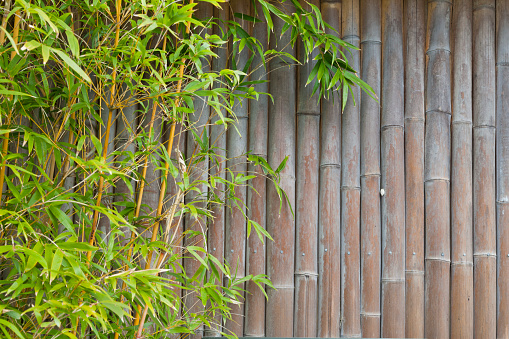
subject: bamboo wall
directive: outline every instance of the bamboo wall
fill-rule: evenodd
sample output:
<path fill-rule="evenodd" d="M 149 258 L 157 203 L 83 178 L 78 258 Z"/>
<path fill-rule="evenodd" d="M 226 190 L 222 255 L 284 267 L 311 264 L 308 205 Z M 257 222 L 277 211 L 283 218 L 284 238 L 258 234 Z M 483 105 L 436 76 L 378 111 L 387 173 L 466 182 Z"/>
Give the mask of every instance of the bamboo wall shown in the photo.
<path fill-rule="evenodd" d="M 479 0 L 430 1 L 418 0 L 313 0 L 313 4 L 321 6 L 323 16 L 344 40 L 361 49 L 347 54 L 348 60 L 372 87 L 379 98 L 379 103 L 355 89 L 356 103 L 349 99 L 341 115 L 339 98 L 317 102 L 304 83 L 312 67 L 282 67 L 279 61 L 272 61 L 268 89 L 276 102 L 261 101 L 249 103 L 247 115 L 247 145 L 255 154 L 266 155 L 272 167 L 289 155 L 281 180 L 295 211 L 295 219 L 286 205 L 280 212 L 277 195 L 271 184 L 259 177 L 251 182 L 260 195 L 249 189 L 246 196 L 249 215 L 269 230 L 275 241 L 264 245 L 252 238 L 244 245 L 245 261 L 240 261 L 246 274 L 267 272 L 278 290 L 270 290 L 268 302 L 252 285 L 247 285 L 246 303 L 235 323 L 226 326 L 242 336 L 349 337 L 509 338 L 509 220 L 505 214 L 509 200 L 509 0 Z M 273 40 L 270 47 L 284 46 L 290 37 L 283 35 L 279 41 Z M 227 143 L 227 154 L 234 154 L 240 145 Z M 225 250 L 232 246 L 227 227 Z M 300 57 L 301 50 L 297 47 L 289 52 Z M 252 33 L 264 38 L 262 28 Z M 236 5 L 239 11 L 249 7 Z"/>

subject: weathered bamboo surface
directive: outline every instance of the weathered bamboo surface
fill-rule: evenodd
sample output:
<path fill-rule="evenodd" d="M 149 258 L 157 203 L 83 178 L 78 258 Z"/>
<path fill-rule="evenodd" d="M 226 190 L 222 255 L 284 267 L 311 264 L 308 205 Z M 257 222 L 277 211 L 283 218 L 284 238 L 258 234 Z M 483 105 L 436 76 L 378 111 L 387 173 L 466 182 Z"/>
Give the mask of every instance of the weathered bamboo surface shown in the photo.
<path fill-rule="evenodd" d="M 226 164 L 237 174 L 255 174 L 248 186 L 235 189 L 241 210 L 229 206 L 213 210 L 214 220 L 185 219 L 185 229 L 204 232 L 199 241 L 207 241 L 207 250 L 220 260 L 227 260 L 238 276 L 267 274 L 277 289 L 266 289 L 268 300 L 254 283 L 246 283 L 245 306 L 233 306 L 231 321 L 217 318 L 210 328 L 204 328 L 206 336 L 219 336 L 224 329 L 246 337 L 306 337 L 509 338 L 509 0 L 312 0 L 332 28 L 326 30 L 361 49 L 344 52 L 348 61 L 374 90 L 377 101 L 354 88 L 355 105 L 350 94 L 342 113 L 342 97 L 335 92 L 328 100 L 311 97 L 312 84 L 305 84 L 314 64 L 289 66 L 274 58 L 270 62 L 268 75 L 254 58 L 250 80 L 266 79 L 270 82 L 255 85 L 258 91 L 271 93 L 275 102 L 266 97 L 236 105 L 235 114 L 240 137 L 234 128 L 225 132 L 204 102 L 195 102 L 196 111 L 184 124 L 198 124 L 200 133 L 207 133 L 220 161 L 209 158 L 193 170 L 194 178 L 206 179 L 207 175 L 222 173 Z M 269 46 L 302 58 L 302 45 L 289 46 L 290 31 L 267 40 L 267 25 L 247 22 L 233 13 L 256 13 L 250 0 L 232 0 L 225 10 L 212 9 L 212 4 L 198 9 L 197 17 L 214 15 L 222 20 L 237 20 L 245 30 Z M 148 133 L 153 103 L 145 102 L 117 111 L 114 118 L 115 136 L 101 142 L 108 147 L 135 149 L 131 139 L 135 132 Z M 246 161 L 245 152 L 265 157 L 274 169 L 288 156 L 280 184 L 287 194 L 281 209 L 278 194 L 261 170 Z M 147 171 L 143 200 L 144 208 L 157 209 L 162 174 L 153 167 Z M 196 145 L 193 135 L 181 133 L 182 125 L 171 157 L 194 152 Z M 262 243 L 254 233 L 246 240 L 246 223 L 243 213 L 269 231 L 274 240 Z M 216 72 L 228 67 L 232 44 L 216 50 L 219 57 L 210 66 Z M 158 110 L 152 136 L 161 146 L 168 139 Z M 120 181 L 114 189 L 114 203 L 134 198 Z M 165 209 L 173 202 L 177 187 L 169 181 Z M 187 305 L 194 313 L 202 309 L 195 296 L 187 298 Z M 242 68 L 250 54 L 236 55 L 236 65 Z M 140 231 L 153 224 L 154 218 L 139 220 Z M 197 266 L 190 257 L 183 264 L 191 273 Z M 176 233 L 175 245 L 182 245 L 182 229 Z M 224 195 L 224 186 L 217 184 L 215 193 Z M 276 33 L 285 23 L 274 21 Z M 72 189 L 73 179 L 69 177 L 65 187 Z M 198 197 L 196 193 L 186 197 L 187 203 Z M 102 229 L 107 233 L 107 220 L 101 220 Z M 95 126 L 99 137 L 104 127 Z M 203 197 L 210 192 L 202 185 Z M 201 338 L 201 330 L 192 338 Z"/>
<path fill-rule="evenodd" d="M 473 304 L 473 251 L 472 234 L 473 230 L 472 163 L 472 1 L 454 1 L 452 25 L 453 39 L 453 92 L 452 103 L 453 107 L 451 155 L 452 159 L 451 174 L 451 331 L 451 338 L 472 338 L 474 321 Z"/>

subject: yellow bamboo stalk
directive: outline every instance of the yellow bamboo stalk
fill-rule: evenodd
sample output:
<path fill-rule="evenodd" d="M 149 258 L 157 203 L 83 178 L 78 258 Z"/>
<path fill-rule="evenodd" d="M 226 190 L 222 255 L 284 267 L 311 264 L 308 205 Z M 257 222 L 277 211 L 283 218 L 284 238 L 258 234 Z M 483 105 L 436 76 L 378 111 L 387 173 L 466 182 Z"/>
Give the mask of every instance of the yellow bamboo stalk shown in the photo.
<path fill-rule="evenodd" d="M 3 142 L 2 147 L 2 151 L 1 155 L 2 157 L 2 161 L 0 171 L 0 206 L 2 202 L 3 187 L 5 176 L 6 165 L 3 161 L 7 154 L 9 139 L 9 133 L 6 133 Z M 18 43 L 19 31 L 20 19 L 21 13 L 17 10 L 15 19 L 13 37 L 14 43 L 16 44 Z M 12 111 L 8 115 L 7 120 L 7 124 L 10 124 L 11 119 Z M 0 45 L 3 44 L 3 40 L 6 39 L 4 35 L 0 40 Z M 16 52 L 14 50 L 11 54 L 11 61 L 14 57 Z M 5 29 L 3 21 L 2 26 Z M 4 15 L 4 21 L 6 18 Z M 6 26 L 6 21 L 5 24 Z"/>
<path fill-rule="evenodd" d="M 138 307 L 138 311 L 136 315 L 135 321 L 135 325 L 139 325 L 138 326 L 137 338 L 141 338 L 143 328 L 148 310 L 148 303 L 146 303 L 145 307 L 142 314 L 140 319 L 140 307 Z M 166 189 L 166 184 L 167 180 L 165 179 L 163 182 L 162 188 L 160 192 L 159 201 L 157 211 L 156 220 L 160 215 L 162 208 L 162 203 L 165 195 Z M 181 92 L 182 83 L 182 79 L 184 74 L 185 62 L 185 58 L 182 58 L 182 60 L 179 71 L 179 78 L 176 91 L 177 95 Z M 167 154 L 171 154 L 171 150 L 173 146 L 173 142 L 176 123 L 174 121 L 171 126 L 170 134 L 168 144 L 167 150 Z M 154 225 L 152 236 L 152 242 L 156 240 L 159 224 L 158 220 Z M 151 250 L 147 259 L 145 269 L 150 268 L 150 264 L 153 253 Z M 189 34 L 190 30 L 190 22 L 186 22 L 186 34 Z M 167 173 L 169 168 L 169 163 L 165 163 L 165 173 Z M 181 101 L 177 100 L 176 107 L 180 106 Z M 178 198 L 175 205 L 173 205 L 172 209 L 173 211 L 178 203 Z M 190 0 L 189 4 L 193 4 L 194 0 Z M 154 108 L 157 106 L 154 104 Z M 171 220 L 169 224 L 171 226 Z M 167 176 L 166 174 L 163 175 Z"/>
<path fill-rule="evenodd" d="M 10 0 L 5 2 L 4 13 L 1 26 L 4 29 L 0 31 L 0 47 L 5 41 L 5 32 L 7 25 L 7 18 L 11 2 Z"/>

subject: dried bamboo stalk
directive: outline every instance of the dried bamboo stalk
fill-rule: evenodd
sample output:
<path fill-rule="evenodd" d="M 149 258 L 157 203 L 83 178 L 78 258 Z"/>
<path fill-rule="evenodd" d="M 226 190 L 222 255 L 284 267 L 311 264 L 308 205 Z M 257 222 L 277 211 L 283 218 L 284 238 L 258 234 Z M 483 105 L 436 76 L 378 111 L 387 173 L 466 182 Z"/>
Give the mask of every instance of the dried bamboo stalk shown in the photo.
<path fill-rule="evenodd" d="M 322 100 L 321 115 L 321 136 L 320 169 L 318 243 L 318 325 L 317 337 L 340 337 L 341 305 L 340 283 L 341 241 L 341 213 L 340 209 L 341 201 L 341 101 L 338 95 L 328 100 Z M 321 9 L 324 20 L 340 34 L 341 30 L 341 17 L 342 9 L 341 2 L 321 2 Z M 329 29 L 328 34 L 334 34 Z"/>
<path fill-rule="evenodd" d="M 262 96 L 257 100 L 250 100 L 249 105 L 249 149 L 253 154 L 267 158 L 268 96 Z M 244 337 L 265 337 L 265 295 L 253 281 L 247 281 L 246 292 L 244 331 Z M 248 164 L 249 173 L 256 176 L 251 182 L 252 188 L 248 188 L 247 195 L 247 212 L 250 219 L 258 223 L 261 227 L 266 228 L 266 179 L 261 168 Z M 266 258 L 265 254 L 266 248 L 255 233 L 247 239 L 246 262 L 246 274 L 251 275 L 265 274 Z M 253 25 L 252 36 L 259 40 L 266 48 L 267 36 L 267 30 L 266 21 Z M 263 67 L 255 68 L 262 65 L 260 56 L 255 56 L 252 64 L 254 69 L 251 75 L 251 80 L 267 80 L 267 75 Z M 268 83 L 255 84 L 255 91 L 268 93 Z M 251 16 L 255 15 L 255 8 L 251 5 Z M 261 13 L 261 6 L 258 2 L 256 10 Z"/>
<path fill-rule="evenodd" d="M 380 337 L 380 288 L 381 266 L 381 229 L 380 204 L 380 104 L 362 92 L 361 97 L 361 124 L 360 128 L 361 134 L 361 163 L 360 167 L 361 181 L 361 322 L 362 336 L 371 338 Z M 361 55 L 362 59 L 361 72 L 361 78 L 371 86 L 379 98 L 380 93 L 381 67 L 381 0 L 361 0 Z"/>
<path fill-rule="evenodd" d="M 225 210 L 223 206 L 219 206 L 212 209 L 214 218 L 210 223 L 208 229 L 208 250 L 213 255 L 222 263 L 224 259 Z M 226 159 L 226 134 L 223 126 L 214 124 L 220 119 L 217 115 L 211 116 L 210 139 L 210 146 L 216 147 L 215 153 L 220 163 L 216 163 L 214 159 L 210 159 L 210 174 L 213 176 L 219 176 L 222 178 L 226 178 L 223 159 Z M 228 67 L 228 61 L 229 49 L 227 44 L 215 51 L 218 57 L 212 60 L 212 69 L 217 72 Z M 217 316 L 212 328 L 206 328 L 204 335 L 211 336 L 220 337 L 223 330 L 221 317 Z M 220 9 L 214 8 L 213 12 L 215 17 L 225 21 L 229 20 L 229 9 Z M 219 194 L 221 199 L 223 199 L 224 184 L 216 183 L 216 194 Z M 214 34 L 221 35 L 220 27 L 214 26 Z"/>
<path fill-rule="evenodd" d="M 474 338 L 496 338 L 496 207 L 495 176 L 495 93 L 496 89 L 495 58 L 495 0 L 476 0 L 473 4 L 473 158 L 474 162 L 473 167 L 474 251 Z"/>
<path fill-rule="evenodd" d="M 238 199 L 235 203 L 231 201 L 226 211 L 225 228 L 225 260 L 232 268 L 236 274 L 237 279 L 245 277 L 246 261 L 246 244 L 247 226 L 245 217 L 246 209 L 247 187 L 243 185 L 235 188 L 235 198 Z M 233 181 L 232 175 L 246 175 L 247 171 L 247 159 L 245 155 L 248 150 L 248 100 L 241 101 L 243 102 L 236 101 L 234 111 L 237 120 L 236 125 L 237 130 L 233 128 L 228 129 L 227 138 L 227 166 L 232 172 L 227 179 Z M 227 320 L 225 326 L 228 332 L 234 333 L 238 336 L 242 336 L 244 327 L 244 303 L 237 305 L 232 305 L 232 319 Z M 250 0 L 237 0 L 230 3 L 232 13 L 236 13 L 250 15 Z M 243 70 L 250 56 L 247 47 L 243 51 L 235 56 L 237 68 Z M 234 18 L 246 32 L 249 32 L 249 22 L 240 18 Z M 240 294 L 244 297 L 244 293 Z"/>
<path fill-rule="evenodd" d="M 382 5 L 382 65 L 383 69 L 382 82 L 381 160 L 381 187 L 385 192 L 381 199 L 382 217 L 382 316 L 381 333 L 383 337 L 405 337 L 405 197 L 404 164 L 404 71 L 403 48 L 403 11 L 402 0 L 383 0 Z"/>
<path fill-rule="evenodd" d="M 198 246 L 206 249 L 207 224 L 205 219 L 199 216 L 196 218 L 189 214 L 186 214 L 184 224 L 186 231 L 198 232 L 199 235 L 186 235 L 183 240 L 184 242 L 184 247 L 191 246 Z M 206 102 L 201 98 L 194 99 L 194 106 L 195 112 L 188 115 L 189 123 L 196 132 L 199 137 L 209 133 L 207 124 L 209 120 L 210 112 L 210 108 Z M 192 203 L 198 208 L 206 208 L 207 186 L 203 184 L 195 186 L 202 192 L 199 194 L 194 191 L 187 192 L 185 196 L 185 204 Z M 208 158 L 198 164 L 191 167 L 188 170 L 191 182 L 198 180 L 207 181 L 208 177 Z M 186 306 L 186 312 L 195 313 L 203 312 L 203 306 L 195 294 L 184 296 L 184 302 Z M 203 2 L 198 2 L 195 14 L 197 18 L 202 19 L 210 18 L 213 14 L 213 8 L 211 4 Z M 188 276 L 193 276 L 200 266 L 200 262 L 190 255 L 184 256 L 184 267 Z M 199 147 L 192 134 L 187 132 L 186 149 L 187 159 L 189 159 L 198 152 L 197 147 Z M 203 336 L 204 328 L 202 324 L 195 332 L 189 336 L 189 339 L 199 339 Z M 210 60 L 202 60 L 203 68 L 207 72 L 210 68 Z"/>
<path fill-rule="evenodd" d="M 452 139 L 451 196 L 451 326 L 451 338 L 473 338 L 473 253 L 472 230 L 473 225 L 472 188 L 472 1 L 454 1 L 453 22 L 454 41 L 453 46 L 454 53 L 453 68 L 453 94 Z"/>
<path fill-rule="evenodd" d="M 497 337 L 502 338 L 509 337 L 509 244 L 509 220 L 507 219 L 509 215 L 509 148 L 507 136 L 509 135 L 509 45 L 507 43 L 509 36 L 509 2 L 502 0 L 496 2 L 497 16 L 497 47 L 497 58 L 496 62 L 497 74 L 497 107 L 496 128 L 497 130 L 496 148 L 497 202 L 497 256 L 498 260 L 497 265 Z M 507 217 L 504 212 L 508 212 Z"/>
<path fill-rule="evenodd" d="M 328 100 L 322 100 L 321 115 L 321 137 L 319 198 L 318 271 L 318 337 L 340 337 L 341 299 L 340 289 L 341 233 L 341 213 L 340 209 L 341 201 L 341 101 L 338 95 Z M 321 9 L 324 20 L 340 34 L 341 30 L 341 19 L 342 9 L 341 2 L 321 2 Z M 328 34 L 334 34 L 329 29 Z"/>
<path fill-rule="evenodd" d="M 449 336 L 450 327 L 450 292 L 449 288 L 450 276 L 450 133 L 451 108 L 449 32 L 451 4 L 447 2 L 437 1 L 428 2 L 427 53 L 426 127 L 425 134 L 425 223 L 426 227 L 425 288 L 425 336 L 429 338 L 444 338 Z"/>
<path fill-rule="evenodd" d="M 360 317 L 360 150 L 360 92 L 358 88 L 353 88 L 355 100 L 355 106 L 351 95 L 349 96 L 342 117 L 342 144 L 341 207 L 341 219 L 342 223 L 341 242 L 341 285 L 342 321 L 341 332 L 342 336 L 361 336 Z M 347 0 L 342 5 L 342 34 L 345 41 L 359 47 L 360 38 L 359 33 L 359 0 Z M 349 63 L 355 69 L 359 69 L 360 62 L 358 49 L 345 52 Z"/>
<path fill-rule="evenodd" d="M 405 72 L 405 196 L 406 202 L 405 207 L 406 217 L 405 221 L 406 231 L 406 265 L 405 278 L 406 282 L 405 309 L 405 336 L 409 338 L 424 338 L 424 83 L 425 61 L 425 28 L 426 2 L 418 0 L 405 0 L 405 9 L 406 49 Z"/>
<path fill-rule="evenodd" d="M 269 105 L 268 156 L 268 162 L 275 169 L 288 156 L 288 160 L 281 174 L 280 186 L 287 194 L 289 200 L 284 199 L 281 209 L 279 197 L 273 185 L 267 185 L 267 229 L 275 241 L 267 243 L 267 274 L 272 281 L 276 290 L 269 289 L 266 310 L 266 337 L 292 337 L 293 335 L 295 238 L 295 223 L 290 208 L 295 208 L 295 150 L 296 128 L 295 124 L 296 104 L 295 100 L 296 82 L 296 76 L 295 67 L 287 65 L 279 59 L 272 59 L 269 64 L 270 74 L 270 80 L 269 91 L 275 101 Z M 295 56 L 295 51 L 289 46 L 290 36 L 290 31 L 286 31 L 284 35 L 270 40 L 269 48 L 282 50 Z M 274 20 L 274 32 L 281 32 L 284 24 L 281 20 Z M 287 61 L 292 65 L 292 61 Z"/>
<path fill-rule="evenodd" d="M 298 68 L 297 89 L 297 140 L 296 187 L 296 208 L 295 287 L 294 322 L 294 337 L 315 337 L 317 333 L 317 282 L 318 274 L 317 251 L 317 237 L 319 186 L 319 144 L 320 114 L 319 97 L 316 93 L 311 97 L 313 86 L 306 86 L 308 77 L 315 64 L 312 60 L 317 53 L 316 50 L 309 58 L 309 62 Z M 306 61 L 305 49 L 301 42 L 298 42 L 298 52 L 299 60 Z M 319 1 L 313 0 L 311 4 L 319 7 Z M 305 9 L 310 10 L 310 5 L 302 4 Z"/>

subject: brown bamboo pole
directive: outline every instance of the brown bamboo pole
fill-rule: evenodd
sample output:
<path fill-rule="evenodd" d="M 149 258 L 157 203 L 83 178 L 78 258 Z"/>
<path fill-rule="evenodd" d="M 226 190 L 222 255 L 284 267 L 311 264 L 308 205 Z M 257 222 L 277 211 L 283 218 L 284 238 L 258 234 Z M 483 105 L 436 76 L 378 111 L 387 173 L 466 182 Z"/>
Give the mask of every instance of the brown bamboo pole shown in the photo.
<path fill-rule="evenodd" d="M 351 94 L 348 98 L 342 117 L 342 145 L 341 208 L 342 233 L 341 250 L 341 303 L 342 321 L 341 332 L 342 336 L 361 336 L 360 317 L 360 150 L 360 93 L 358 88 L 353 88 L 355 99 L 355 105 Z M 359 0 L 349 0 L 342 3 L 342 30 L 343 40 L 359 48 L 360 43 L 359 20 Z M 350 65 L 358 71 L 360 63 L 358 50 L 351 50 L 346 52 L 346 56 Z"/>
<path fill-rule="evenodd" d="M 401 0 L 383 0 L 382 5 L 382 61 L 383 65 L 382 86 L 381 155 L 381 189 L 383 189 L 381 202 L 382 212 L 382 316 L 381 333 L 383 337 L 405 337 L 405 197 L 404 164 L 404 71 L 403 48 L 403 5 Z"/>
<path fill-rule="evenodd" d="M 474 164 L 473 169 L 474 247 L 474 338 L 496 338 L 496 212 L 495 171 L 495 98 L 496 84 L 495 61 L 495 0 L 475 0 L 473 4 L 473 147 Z"/>
<path fill-rule="evenodd" d="M 362 336 L 371 338 L 380 337 L 380 289 L 381 267 L 381 237 L 380 190 L 380 104 L 362 92 L 361 97 L 361 128 L 361 165 L 360 169 L 361 177 L 361 322 Z M 381 77 L 381 0 L 361 0 L 361 11 L 361 78 L 370 85 L 378 96 L 380 95 Z"/>
<path fill-rule="evenodd" d="M 250 100 L 249 105 L 249 119 L 248 123 L 249 133 L 249 149 L 254 154 L 266 158 L 267 154 L 268 106 L 269 98 L 265 96 L 260 96 L 259 100 Z M 248 281 L 246 287 L 244 337 L 265 337 L 265 295 L 254 282 Z M 248 168 L 249 173 L 256 176 L 251 182 L 252 188 L 248 188 L 247 195 L 247 212 L 250 219 L 258 223 L 261 227 L 266 228 L 266 179 L 261 168 L 249 163 Z M 251 275 L 265 274 L 266 258 L 265 254 L 266 248 L 255 233 L 247 239 L 246 262 L 246 274 Z M 265 50 L 267 46 L 267 29 L 266 22 L 264 21 L 252 26 L 252 36 L 262 43 Z M 261 58 L 255 55 L 252 65 L 254 69 L 251 75 L 251 80 L 267 80 L 267 74 L 264 67 L 256 68 L 261 65 Z M 269 86 L 268 82 L 255 85 L 255 91 L 267 93 Z M 256 8 L 258 13 L 262 13 L 261 5 L 258 3 Z M 255 7 L 251 6 L 251 16 L 255 15 Z"/>
<path fill-rule="evenodd" d="M 426 2 L 419 0 L 405 0 L 405 9 L 406 50 L 405 69 L 405 194 L 406 202 L 405 206 L 406 216 L 405 222 L 406 230 L 406 267 L 405 278 L 406 282 L 405 309 L 405 336 L 409 338 L 424 338 L 424 83 L 425 61 L 425 35 Z"/>
<path fill-rule="evenodd" d="M 425 285 L 425 336 L 429 338 L 445 338 L 449 336 L 450 314 L 450 292 L 449 288 L 450 276 L 450 134 L 451 109 L 449 32 L 451 4 L 447 2 L 437 1 L 430 1 L 428 5 L 427 52 L 426 126 L 425 135 L 425 207 L 426 243 L 425 272 L 426 276 Z"/>
<path fill-rule="evenodd" d="M 215 152 L 218 163 L 213 159 L 210 159 L 210 176 L 218 176 L 225 179 L 227 174 L 224 172 L 226 153 L 226 132 L 223 125 L 216 125 L 216 122 L 221 119 L 216 115 L 211 116 L 210 139 L 210 146 L 216 147 Z M 224 259 L 225 213 L 225 206 L 212 206 L 213 216 L 214 216 L 209 225 L 208 230 L 208 250 L 213 255 L 222 263 Z M 229 47 L 227 43 L 216 50 L 217 58 L 212 59 L 212 68 L 214 72 L 218 72 L 228 67 Z M 223 331 L 221 317 L 218 315 L 215 319 L 215 324 L 212 324 L 212 328 L 205 328 L 205 336 L 213 336 L 217 337 L 221 336 L 220 332 Z M 223 9 L 214 8 L 213 13 L 215 17 L 223 21 L 229 20 L 230 16 L 230 11 L 226 4 Z M 215 192 L 222 200 L 224 197 L 224 184 L 217 182 Z M 221 36 L 224 25 L 221 23 L 213 27 L 213 33 Z M 223 279 L 221 274 L 221 280 Z"/>
<path fill-rule="evenodd" d="M 198 232 L 199 235 L 186 235 L 183 240 L 185 246 L 197 246 L 207 249 L 206 243 L 207 227 L 206 220 L 202 217 L 196 218 L 189 214 L 185 214 L 184 225 L 186 231 Z M 205 134 L 209 134 L 207 124 L 210 114 L 210 108 L 203 98 L 196 98 L 194 101 L 194 113 L 188 115 L 189 124 L 191 129 L 195 129 L 196 133 L 201 137 Z M 198 208 L 206 208 L 207 187 L 203 183 L 196 186 L 201 192 L 200 194 L 195 191 L 190 191 L 185 194 L 185 203 L 192 203 Z M 191 182 L 198 180 L 207 181 L 208 177 L 208 158 L 203 161 L 190 167 L 189 172 Z M 199 313 L 203 312 L 203 307 L 195 294 L 184 296 L 184 301 L 186 308 L 186 312 L 195 313 Z M 213 8 L 211 4 L 203 2 L 198 2 L 196 8 L 195 16 L 199 19 L 211 18 L 213 12 Z M 200 266 L 200 262 L 190 255 L 184 257 L 184 266 L 187 276 L 193 276 Z M 191 132 L 187 134 L 186 148 L 187 160 L 196 155 L 198 146 Z M 203 335 L 204 327 L 200 326 L 195 332 L 188 337 L 191 339 L 200 339 Z M 210 70 L 209 60 L 202 60 L 203 68 L 205 72 Z"/>
<path fill-rule="evenodd" d="M 295 67 L 285 64 L 277 58 L 269 62 L 270 76 L 269 92 L 273 97 L 274 101 L 269 104 L 268 162 L 275 169 L 288 156 L 287 164 L 281 173 L 280 187 L 287 193 L 288 200 L 284 199 L 281 207 L 279 197 L 273 185 L 269 184 L 267 188 L 267 229 L 275 241 L 267 243 L 267 274 L 272 281 L 276 290 L 268 289 L 268 300 L 266 306 L 266 337 L 293 337 L 294 296 L 295 222 L 290 209 L 295 207 L 295 152 L 296 130 L 295 120 L 296 110 L 295 94 L 296 90 L 296 76 Z M 295 51 L 289 46 L 290 34 L 288 30 L 280 37 L 284 24 L 282 20 L 274 20 L 275 37 L 270 40 L 269 48 L 282 50 L 295 56 Z M 291 10 L 291 6 L 288 6 L 287 10 Z"/>
<path fill-rule="evenodd" d="M 453 46 L 454 53 L 453 68 L 453 95 L 452 99 L 453 109 L 452 121 L 451 210 L 451 338 L 473 338 L 473 255 L 472 228 L 473 224 L 472 193 L 472 1 L 454 1 L 453 22 L 454 41 Z"/>
<path fill-rule="evenodd" d="M 5 31 L 3 30 L 6 30 L 7 26 L 8 15 L 10 11 L 11 3 L 12 0 L 6 0 L 2 17 L 2 22 L 1 27 L 4 29 L 0 31 L 0 46 L 4 46 L 3 45 L 5 41 Z"/>
<path fill-rule="evenodd" d="M 319 186 L 319 155 L 320 103 L 318 94 L 311 96 L 313 87 L 311 84 L 306 86 L 308 77 L 315 64 L 312 60 L 317 52 L 315 52 L 309 57 L 310 62 L 298 68 L 297 87 L 297 134 L 296 191 L 296 216 L 295 283 L 294 328 L 294 337 L 315 337 L 317 333 L 317 280 L 318 276 L 317 249 L 317 237 Z M 305 48 L 300 41 L 297 45 L 299 60 L 306 61 Z M 321 4 L 316 0 L 309 2 L 317 7 Z M 304 9 L 311 10 L 309 5 L 303 4 Z"/>
<path fill-rule="evenodd" d="M 341 213 L 340 209 L 341 203 L 341 103 L 339 95 L 335 94 L 334 99 L 322 100 L 321 113 L 321 137 L 319 198 L 318 249 L 318 324 L 317 337 L 340 337 L 341 302 L 340 283 L 341 272 L 340 268 L 341 256 Z M 342 9 L 341 2 L 329 2 L 321 1 L 321 9 L 324 20 L 335 29 L 337 33 L 328 30 L 329 34 L 341 34 L 341 19 Z"/>
<path fill-rule="evenodd" d="M 233 268 L 236 273 L 236 277 L 241 278 L 245 277 L 246 263 L 246 244 L 247 226 L 245 217 L 246 209 L 247 187 L 243 185 L 235 188 L 235 198 L 239 200 L 235 203 L 231 201 L 226 211 L 225 220 L 225 260 Z M 227 134 L 227 167 L 233 172 L 227 176 L 227 180 L 234 180 L 232 176 L 243 175 L 247 175 L 247 160 L 245 155 L 248 150 L 248 100 L 235 102 L 234 112 L 236 117 L 236 128 L 229 128 Z M 244 328 L 244 303 L 237 305 L 232 305 L 232 319 L 227 319 L 225 326 L 228 331 L 234 333 L 238 336 L 242 336 Z M 230 3 L 232 13 L 250 14 L 250 0 L 237 0 Z M 249 50 L 245 48 L 241 53 L 235 55 L 237 68 L 243 70 L 249 58 Z M 240 18 L 235 18 L 235 20 L 245 31 L 249 32 L 249 22 Z M 244 293 L 240 294 L 244 297 Z"/>
<path fill-rule="evenodd" d="M 509 177 L 508 173 L 509 165 L 509 148 L 507 136 L 509 132 L 509 46 L 507 43 L 509 36 L 509 3 L 504 0 L 500 0 L 496 2 L 497 17 L 497 38 L 496 42 L 497 56 L 497 109 L 496 126 L 497 130 L 496 149 L 496 155 L 497 161 L 496 165 L 497 185 L 497 261 L 497 337 L 502 338 L 509 337 L 509 226 L 509 220 L 507 219 L 509 215 Z"/>

